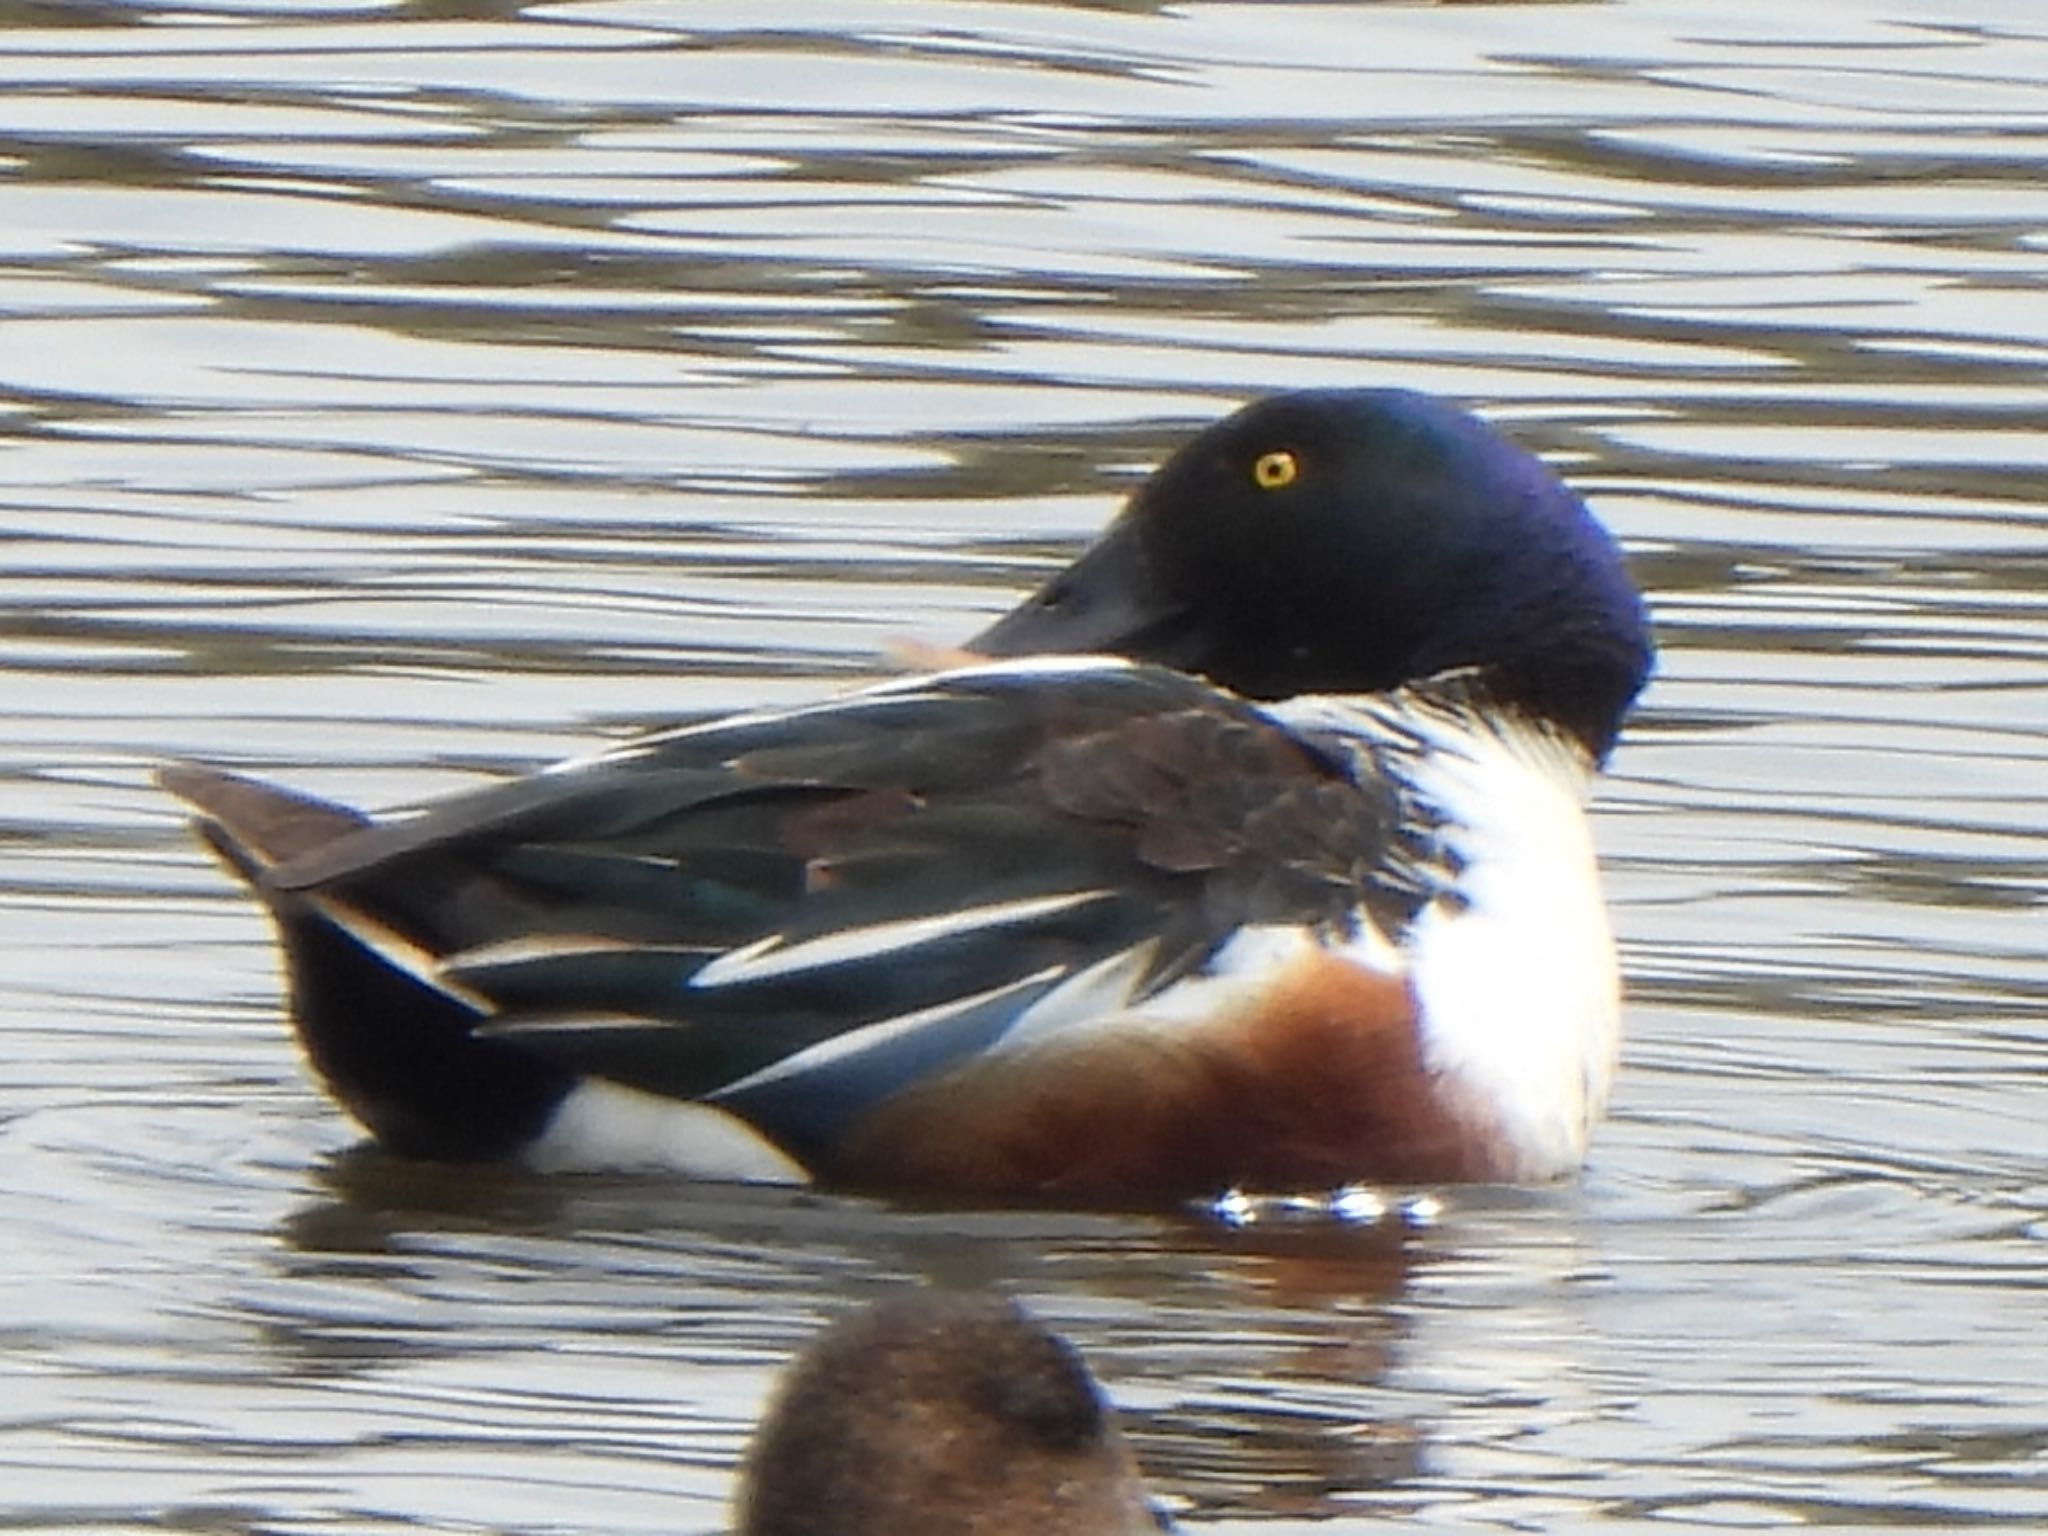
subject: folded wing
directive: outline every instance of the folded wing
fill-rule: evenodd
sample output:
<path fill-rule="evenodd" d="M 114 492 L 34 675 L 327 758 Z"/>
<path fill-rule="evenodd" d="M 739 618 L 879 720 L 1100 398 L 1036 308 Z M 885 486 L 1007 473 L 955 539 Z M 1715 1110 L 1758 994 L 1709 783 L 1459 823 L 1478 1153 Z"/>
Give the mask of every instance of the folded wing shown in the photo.
<path fill-rule="evenodd" d="M 972 669 L 875 689 L 792 714 L 742 718 L 643 738 L 613 753 L 377 824 L 317 805 L 273 800 L 266 827 L 237 826 L 235 807 L 199 800 L 243 847 L 240 862 L 277 905 L 315 913 L 427 990 L 475 1013 L 474 1034 L 579 1073 L 735 1109 L 802 1158 L 900 1086 L 1001 1044 L 1014 1027 L 1085 1027 L 1197 970 L 1242 925 L 1275 923 L 1338 931 L 1377 915 L 1394 925 L 1414 900 L 1383 879 L 1398 808 L 1390 785 L 1231 696 L 1174 672 L 1116 662 L 1029 663 Z"/>

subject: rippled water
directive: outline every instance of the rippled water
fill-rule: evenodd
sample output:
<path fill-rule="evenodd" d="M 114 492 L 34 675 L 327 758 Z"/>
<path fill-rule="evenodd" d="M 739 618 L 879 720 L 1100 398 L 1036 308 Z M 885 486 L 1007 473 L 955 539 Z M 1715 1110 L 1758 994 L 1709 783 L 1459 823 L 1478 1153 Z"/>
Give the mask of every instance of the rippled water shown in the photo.
<path fill-rule="evenodd" d="M 101 1529 L 639 1531 L 719 1528 L 734 1458 L 775 1366 L 822 1315 L 914 1275 L 1005 1284 L 1077 1338 L 1127 1410 L 1155 1484 L 1196 1531 L 1328 1529 L 1376 1513 L 1454 1528 L 1654 1530 L 1807 1524 L 1938 1529 L 2048 1526 L 2048 347 L 2048 15 L 2035 0 L 1394 5 L 881 3 L 201 4 L 177 8 L 0 4 L 0 1221 L 0 1524 Z M 776 1193 L 437 1173 L 364 1156 L 293 1059 L 261 919 L 201 858 L 146 775 L 165 756 L 198 755 L 373 804 L 423 796 L 681 714 L 808 697 L 863 673 L 891 637 L 956 640 L 1100 524 L 1118 491 L 1190 426 L 1272 386 L 1395 381 L 1469 399 L 1554 457 L 1626 537 L 1659 616 L 1665 663 L 1598 807 L 1633 997 L 1619 1104 L 1579 1186 L 1513 1195 L 1456 1192 L 1421 1233 L 1221 1232 L 1195 1220 L 918 1213 Z"/>

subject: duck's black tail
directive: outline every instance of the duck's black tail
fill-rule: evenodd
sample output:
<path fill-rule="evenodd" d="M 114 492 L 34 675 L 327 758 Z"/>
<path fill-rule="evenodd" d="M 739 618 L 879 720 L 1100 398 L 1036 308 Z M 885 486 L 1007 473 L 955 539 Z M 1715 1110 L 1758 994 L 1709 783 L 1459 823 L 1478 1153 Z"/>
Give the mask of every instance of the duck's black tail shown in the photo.
<path fill-rule="evenodd" d="M 474 1034 L 488 1006 L 454 988 L 434 984 L 402 951 L 418 943 L 352 905 L 346 889 L 279 890 L 268 878 L 269 871 L 370 825 L 368 817 L 348 808 L 197 764 L 181 763 L 160 770 L 159 783 L 199 812 L 194 829 L 221 861 L 263 901 L 276 925 L 285 957 L 294 1027 L 310 1063 L 336 1097 L 387 1147 L 404 1155 L 463 1160 L 506 1156 L 536 1137 L 576 1079 L 573 1074 L 522 1051 Z M 421 872 L 428 882 L 456 872 Z"/>

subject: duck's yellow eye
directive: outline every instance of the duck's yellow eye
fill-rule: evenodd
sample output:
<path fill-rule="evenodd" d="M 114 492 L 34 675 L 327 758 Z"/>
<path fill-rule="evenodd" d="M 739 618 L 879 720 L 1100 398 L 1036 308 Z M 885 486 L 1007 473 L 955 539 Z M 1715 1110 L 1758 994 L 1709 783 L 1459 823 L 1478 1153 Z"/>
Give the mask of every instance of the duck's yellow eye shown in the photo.
<path fill-rule="evenodd" d="M 1261 455 L 1252 466 L 1252 476 L 1256 485 L 1265 490 L 1276 490 L 1287 486 L 1295 481 L 1299 473 L 1299 465 L 1294 453 L 1284 450 L 1276 450 Z"/>

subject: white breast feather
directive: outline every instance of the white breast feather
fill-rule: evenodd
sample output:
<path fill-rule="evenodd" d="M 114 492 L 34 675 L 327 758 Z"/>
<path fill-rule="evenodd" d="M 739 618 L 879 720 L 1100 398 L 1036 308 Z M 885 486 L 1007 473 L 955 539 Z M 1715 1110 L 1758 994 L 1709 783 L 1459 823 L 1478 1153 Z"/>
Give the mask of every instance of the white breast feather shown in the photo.
<path fill-rule="evenodd" d="M 1435 900 L 1414 920 L 1407 947 L 1424 1024 L 1424 1061 L 1496 1127 L 1523 1181 L 1556 1177 L 1576 1169 L 1607 1098 L 1619 1046 L 1620 1004 L 1617 962 L 1582 801 L 1589 770 L 1570 748 L 1532 728 L 1454 730 L 1447 721 L 1425 727 L 1431 746 L 1415 769 L 1416 786 L 1451 818 L 1444 842 L 1464 861 L 1454 878 L 1455 896 Z"/>

